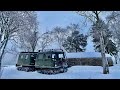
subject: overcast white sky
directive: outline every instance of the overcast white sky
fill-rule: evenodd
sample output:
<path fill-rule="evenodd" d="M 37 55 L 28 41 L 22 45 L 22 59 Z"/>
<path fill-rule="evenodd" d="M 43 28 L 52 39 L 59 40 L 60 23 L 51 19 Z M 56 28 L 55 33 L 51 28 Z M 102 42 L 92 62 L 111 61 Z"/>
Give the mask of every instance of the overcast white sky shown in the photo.
<path fill-rule="evenodd" d="M 51 30 L 53 29 L 51 28 L 58 26 L 65 27 L 71 23 L 76 23 L 76 24 L 78 23 L 82 26 L 81 24 L 84 20 L 85 19 L 76 13 L 72 11 L 39 11 L 37 12 L 38 14 L 39 28 L 40 32 L 42 32 L 42 33 L 46 31 L 46 29 Z M 93 44 L 91 41 L 91 38 L 88 39 L 88 44 L 86 48 L 86 52 L 89 52 L 94 51 Z M 87 32 L 89 29 L 89 24 L 88 27 L 82 28 L 84 29 L 80 32 L 84 33 L 88 33 Z M 57 44 L 53 46 L 53 47 L 57 47 Z"/>

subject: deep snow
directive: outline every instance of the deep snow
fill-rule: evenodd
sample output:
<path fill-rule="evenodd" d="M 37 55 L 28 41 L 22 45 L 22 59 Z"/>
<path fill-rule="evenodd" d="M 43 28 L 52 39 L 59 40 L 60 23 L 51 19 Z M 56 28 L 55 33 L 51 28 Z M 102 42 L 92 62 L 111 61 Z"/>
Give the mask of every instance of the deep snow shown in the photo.
<path fill-rule="evenodd" d="M 110 74 L 102 74 L 103 68 L 100 66 L 73 66 L 67 69 L 69 70 L 65 73 L 62 73 L 54 75 L 47 75 L 38 73 L 35 71 L 36 72 L 31 72 L 17 71 L 16 67 L 14 66 L 16 65 L 9 65 L 11 64 L 7 65 L 7 67 L 3 67 L 2 69 L 3 69 L 2 77 L 0 78 L 5 79 L 120 79 L 120 64 L 115 65 L 111 67 L 110 68 Z M 67 58 L 80 58 L 87 57 L 85 58 L 96 57 L 101 57 L 101 54 L 97 52 L 82 52 L 78 53 L 66 53 Z M 107 57 L 111 57 L 110 55 L 106 54 Z M 17 61 L 17 60 L 18 59 L 14 60 Z M 114 62 L 114 57 L 113 60 Z M 7 64 L 2 64 L 5 65 Z"/>
<path fill-rule="evenodd" d="M 35 71 L 36 72 L 31 72 L 17 71 L 15 66 L 11 65 L 3 68 L 4 69 L 2 75 L 2 77 L 0 78 L 5 79 L 120 79 L 120 64 L 113 66 L 109 68 L 110 70 L 110 74 L 102 74 L 102 72 L 103 68 L 100 66 L 73 66 L 67 69 L 69 70 L 65 73 L 62 73 L 54 75 L 47 75 L 38 73 Z"/>

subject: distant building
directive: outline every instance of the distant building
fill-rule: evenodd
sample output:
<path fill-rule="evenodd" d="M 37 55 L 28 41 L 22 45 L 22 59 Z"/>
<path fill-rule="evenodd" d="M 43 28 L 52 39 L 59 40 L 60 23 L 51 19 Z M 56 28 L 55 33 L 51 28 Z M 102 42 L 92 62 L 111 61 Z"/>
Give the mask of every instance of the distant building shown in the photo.
<path fill-rule="evenodd" d="M 102 66 L 102 62 L 101 53 L 95 52 L 80 52 L 78 53 L 66 53 L 67 63 L 68 61 L 68 66 L 82 65 L 97 66 Z M 108 54 L 106 54 L 106 57 L 108 61 L 109 66 L 113 66 L 113 62 L 112 57 Z"/>

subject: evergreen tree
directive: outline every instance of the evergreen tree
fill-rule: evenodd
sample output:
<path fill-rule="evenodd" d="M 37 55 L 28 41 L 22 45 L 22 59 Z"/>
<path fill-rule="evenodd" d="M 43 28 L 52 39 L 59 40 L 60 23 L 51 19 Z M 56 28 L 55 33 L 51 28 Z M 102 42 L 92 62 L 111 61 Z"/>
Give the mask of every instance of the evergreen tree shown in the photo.
<path fill-rule="evenodd" d="M 72 35 L 67 37 L 67 38 L 63 44 L 63 47 L 67 50 L 65 51 L 72 52 L 81 52 L 85 51 L 85 48 L 87 44 L 87 36 L 79 33 L 79 31 L 75 30 L 77 31 L 72 32 Z"/>
<path fill-rule="evenodd" d="M 99 37 L 100 41 L 100 46 L 101 50 L 102 62 L 103 70 L 103 74 L 109 74 L 109 67 L 108 62 L 106 58 L 105 51 L 104 39 L 103 38 L 104 34 L 106 34 L 104 30 L 106 26 L 106 25 L 102 23 L 104 23 L 101 19 L 101 15 L 99 15 L 103 13 L 103 11 L 77 11 L 78 14 L 83 16 L 90 21 L 91 21 L 96 28 L 95 28 L 94 32 L 98 34 L 96 35 L 98 39 Z"/>
<path fill-rule="evenodd" d="M 105 53 L 107 53 L 111 55 L 117 55 L 117 51 L 118 53 L 116 45 L 111 39 L 112 37 L 112 32 L 109 30 L 107 25 L 102 21 L 101 24 L 104 26 L 102 30 L 103 32 L 103 36 L 105 48 Z M 95 46 L 95 51 L 101 52 L 100 45 L 100 43 L 99 32 L 96 32 L 96 27 L 97 29 L 96 25 L 93 25 L 92 27 L 91 34 L 93 38 L 94 48 Z"/>

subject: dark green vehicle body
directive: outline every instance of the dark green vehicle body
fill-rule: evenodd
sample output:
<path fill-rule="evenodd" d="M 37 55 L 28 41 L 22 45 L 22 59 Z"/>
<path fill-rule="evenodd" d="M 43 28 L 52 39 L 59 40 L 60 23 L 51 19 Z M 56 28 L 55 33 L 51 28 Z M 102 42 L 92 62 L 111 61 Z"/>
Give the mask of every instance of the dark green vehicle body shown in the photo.
<path fill-rule="evenodd" d="M 46 52 L 38 52 L 35 63 L 35 67 L 38 68 L 57 68 L 61 66 L 60 64 L 59 64 L 61 60 L 65 59 L 65 55 L 63 51 L 48 51 Z M 60 56 L 61 56 L 61 57 L 60 58 Z"/>
<path fill-rule="evenodd" d="M 21 52 L 19 55 L 18 60 L 16 66 L 31 66 L 35 65 L 35 59 L 37 55 L 37 52 Z"/>
<path fill-rule="evenodd" d="M 59 50 L 58 51 L 56 50 L 49 50 L 47 51 L 32 52 L 21 52 L 19 55 L 19 56 L 16 66 L 19 67 L 21 66 L 24 67 L 34 66 L 36 69 L 43 68 L 56 68 L 63 67 L 62 62 L 65 62 L 65 53 L 63 51 Z"/>

